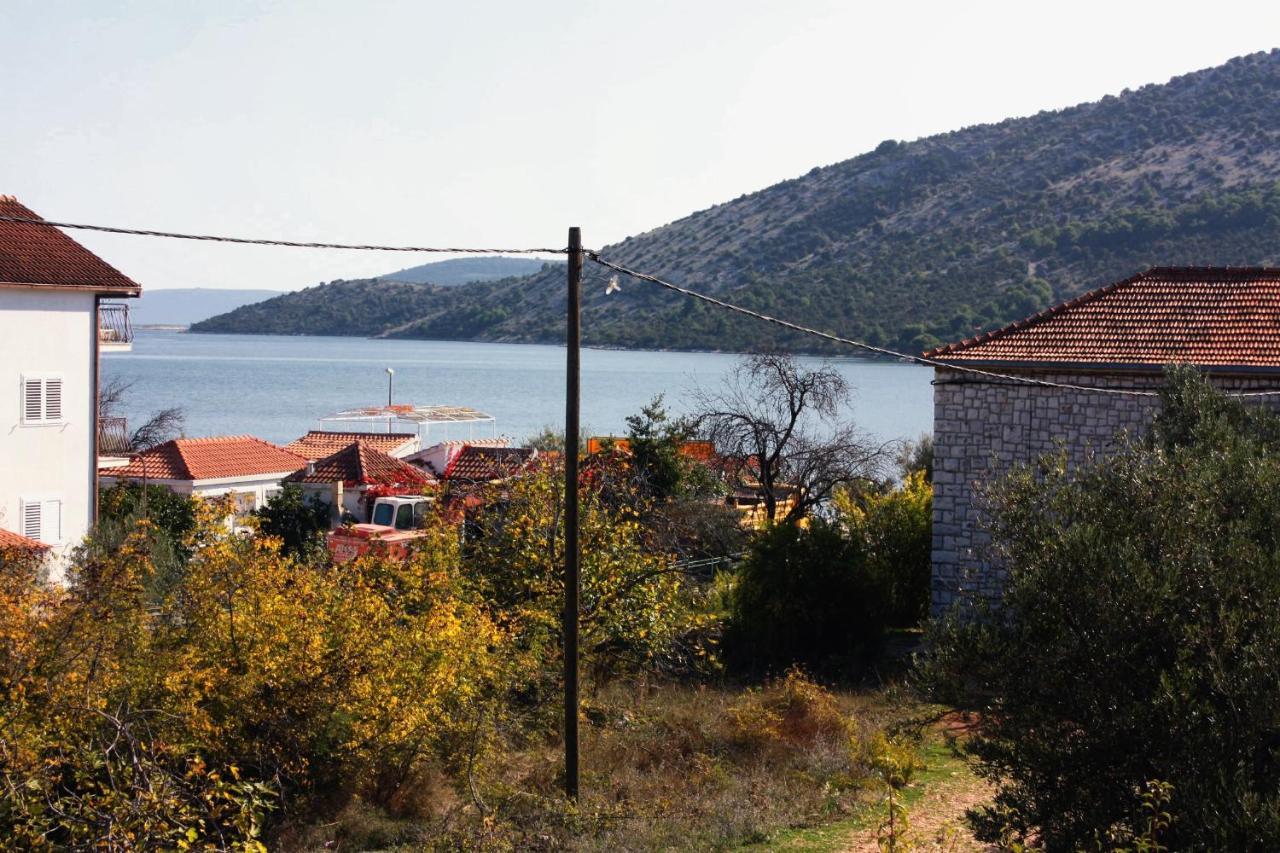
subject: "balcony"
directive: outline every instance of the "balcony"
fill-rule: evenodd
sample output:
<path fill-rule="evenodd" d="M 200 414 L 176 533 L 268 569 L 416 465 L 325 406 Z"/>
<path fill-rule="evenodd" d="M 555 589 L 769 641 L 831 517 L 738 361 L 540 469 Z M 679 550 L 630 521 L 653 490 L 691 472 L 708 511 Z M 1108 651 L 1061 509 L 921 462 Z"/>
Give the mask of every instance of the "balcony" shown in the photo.
<path fill-rule="evenodd" d="M 98 424 L 98 456 L 128 456 L 131 451 L 126 417 L 100 417 Z"/>
<path fill-rule="evenodd" d="M 98 337 L 100 351 L 109 352 L 127 352 L 132 350 L 133 332 L 130 322 L 128 305 L 121 303 L 110 303 L 104 302 L 99 304 L 98 319 L 99 333 Z"/>

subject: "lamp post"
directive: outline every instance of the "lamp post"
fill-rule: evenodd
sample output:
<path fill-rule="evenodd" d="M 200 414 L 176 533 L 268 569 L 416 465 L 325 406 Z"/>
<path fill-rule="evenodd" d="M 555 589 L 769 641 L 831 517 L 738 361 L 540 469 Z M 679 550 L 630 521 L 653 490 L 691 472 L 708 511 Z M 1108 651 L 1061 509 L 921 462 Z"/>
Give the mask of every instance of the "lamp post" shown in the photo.
<path fill-rule="evenodd" d="M 391 413 L 392 399 L 392 391 L 394 372 L 393 368 L 387 367 L 386 371 L 388 378 L 388 384 L 387 401 L 388 413 L 387 432 L 392 433 L 392 417 Z"/>

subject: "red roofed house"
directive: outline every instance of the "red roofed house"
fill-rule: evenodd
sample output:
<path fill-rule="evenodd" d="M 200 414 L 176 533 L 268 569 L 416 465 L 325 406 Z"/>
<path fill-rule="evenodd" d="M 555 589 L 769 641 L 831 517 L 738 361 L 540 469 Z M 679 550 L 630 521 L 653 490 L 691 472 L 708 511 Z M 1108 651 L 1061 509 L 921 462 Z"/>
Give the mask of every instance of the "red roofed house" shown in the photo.
<path fill-rule="evenodd" d="M 491 483 L 503 481 L 523 472 L 537 455 L 537 451 L 531 448 L 490 447 L 467 445 L 449 463 L 440 475 L 440 479 L 456 482 L 475 483 Z"/>
<path fill-rule="evenodd" d="M 124 466 L 104 469 L 99 474 L 104 487 L 123 481 L 145 482 L 164 486 L 177 493 L 203 497 L 215 497 L 230 494 L 235 495 L 238 514 L 248 512 L 264 505 L 269 497 L 280 489 L 281 480 L 307 467 L 308 460 L 276 445 L 248 435 L 201 438 L 179 438 L 158 445 L 135 456 Z"/>
<path fill-rule="evenodd" d="M 1157 268 L 1088 293 L 1010 326 L 925 353 L 927 357 L 955 365 L 1076 385 L 1147 390 L 1160 387 L 1165 365 L 1189 362 L 1204 371 L 1215 385 L 1226 391 L 1280 390 L 1280 269 L 1240 268 Z M 1004 573 L 983 561 L 981 550 L 987 540 L 974 488 L 1015 463 L 1030 461 L 1062 444 L 1076 462 L 1089 451 L 1106 452 L 1120 430 L 1145 430 L 1159 405 L 1158 398 L 1038 386 L 937 367 L 935 371 L 933 546 L 932 604 L 935 614 L 974 596 L 994 598 L 1000 594 Z M 1280 397 L 1263 399 L 1280 406 Z"/>
<path fill-rule="evenodd" d="M 354 442 L 359 441 L 398 459 L 403 458 L 417 451 L 419 447 L 419 439 L 415 433 L 406 433 L 336 432 L 321 430 L 313 430 L 285 446 L 286 449 L 311 461 L 322 459 L 345 448 Z"/>
<path fill-rule="evenodd" d="M 48 546 L 51 580 L 61 578 L 67 556 L 96 520 L 99 360 L 102 351 L 129 349 L 132 338 L 125 304 L 103 302 L 106 297 L 138 297 L 141 287 L 56 228 L 40 223 L 40 217 L 11 196 L 0 195 L 0 216 L 32 222 L 0 221 L 0 400 L 0 527 Z"/>
<path fill-rule="evenodd" d="M 300 483 L 305 494 L 316 497 L 331 506 L 333 523 L 338 523 L 344 514 L 365 522 L 369 520 L 373 501 L 368 499 L 369 495 L 382 496 L 389 494 L 422 494 L 435 483 L 434 478 L 417 468 L 380 450 L 375 442 L 366 441 L 364 435 L 357 441 L 353 441 L 331 455 L 313 462 L 285 479 L 285 483 Z"/>

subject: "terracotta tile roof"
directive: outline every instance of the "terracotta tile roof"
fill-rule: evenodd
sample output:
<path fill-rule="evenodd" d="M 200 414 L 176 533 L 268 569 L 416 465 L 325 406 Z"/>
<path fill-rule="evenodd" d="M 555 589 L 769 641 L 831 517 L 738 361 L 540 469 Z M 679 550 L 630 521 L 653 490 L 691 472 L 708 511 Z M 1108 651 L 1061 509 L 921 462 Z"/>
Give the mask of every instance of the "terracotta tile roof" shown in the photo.
<path fill-rule="evenodd" d="M 285 449 L 312 461 L 321 459 L 337 452 L 354 442 L 358 441 L 389 454 L 417 439 L 414 433 L 377 433 L 333 432 L 321 430 L 312 430 L 300 438 L 286 445 Z"/>
<path fill-rule="evenodd" d="M 1280 368 L 1280 268 L 1153 268 L 1148 271 L 1094 291 L 993 332 L 926 352 L 925 357 L 958 362 L 1081 364 L 1151 368 L 1181 361 L 1211 368 Z"/>
<path fill-rule="evenodd" d="M 43 551 L 48 549 L 48 545 L 22 535 L 0 528 L 0 552 L 15 549 L 25 551 Z"/>
<path fill-rule="evenodd" d="M 352 442 L 342 449 L 314 463 L 309 470 L 304 468 L 286 479 L 290 482 L 323 484 L 341 482 L 348 486 L 372 485 L 376 484 L 396 486 L 425 486 L 435 481 L 421 470 L 389 455 L 371 444 L 362 440 Z"/>
<path fill-rule="evenodd" d="M 523 470 L 536 455 L 534 450 L 529 448 L 506 448 L 473 446 L 468 445 L 451 461 L 443 473 L 442 479 L 484 482 L 509 478 Z"/>
<path fill-rule="evenodd" d="M 88 289 L 113 293 L 117 295 L 137 295 L 141 290 L 140 286 L 61 231 L 50 226 L 0 221 L 0 283 Z M 10 195 L 0 195 L 0 215 L 33 219 L 41 218 Z"/>
<path fill-rule="evenodd" d="M 121 467 L 100 469 L 100 476 L 121 479 L 163 479 L 191 481 L 294 472 L 304 468 L 308 460 L 273 444 L 248 435 L 200 438 L 185 438 L 175 439 L 143 452 Z"/>

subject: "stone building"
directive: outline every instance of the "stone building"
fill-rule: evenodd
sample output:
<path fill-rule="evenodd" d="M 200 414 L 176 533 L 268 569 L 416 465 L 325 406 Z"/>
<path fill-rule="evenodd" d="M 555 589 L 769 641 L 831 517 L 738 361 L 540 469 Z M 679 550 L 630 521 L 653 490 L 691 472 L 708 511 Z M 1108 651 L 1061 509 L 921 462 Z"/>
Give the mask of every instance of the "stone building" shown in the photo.
<path fill-rule="evenodd" d="M 1154 390 L 1160 387 L 1165 365 L 1188 362 L 1203 370 L 1222 391 L 1280 390 L 1280 269 L 1242 268 L 1155 268 L 1091 292 L 1007 327 L 925 353 L 927 357 L 957 366 L 1084 387 L 1080 389 L 1050 387 L 938 367 L 935 371 L 933 545 L 932 607 L 935 615 L 975 596 L 993 598 L 1000 593 L 1004 572 L 983 559 L 984 525 L 979 488 L 1015 463 L 1028 462 L 1061 446 L 1075 462 L 1089 453 L 1106 454 L 1122 431 L 1142 433 L 1160 405 L 1157 397 L 1110 393 L 1098 389 Z M 1280 395 L 1260 399 L 1280 407 Z"/>

